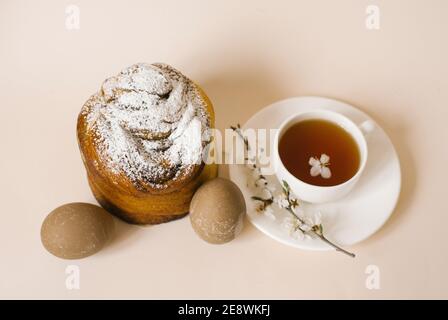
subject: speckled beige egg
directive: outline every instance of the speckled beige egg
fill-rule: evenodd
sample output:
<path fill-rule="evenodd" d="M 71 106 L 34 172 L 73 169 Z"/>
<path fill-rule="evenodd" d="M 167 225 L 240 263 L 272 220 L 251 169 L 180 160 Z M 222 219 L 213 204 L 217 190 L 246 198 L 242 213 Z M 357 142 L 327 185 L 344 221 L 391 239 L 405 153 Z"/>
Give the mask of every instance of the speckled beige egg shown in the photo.
<path fill-rule="evenodd" d="M 114 222 L 112 216 L 102 208 L 98 206 L 86 203 L 69 203 L 61 206 L 52 211 L 44 220 L 41 229 L 41 240 L 44 246 L 49 252 L 58 257 L 65 259 L 80 259 L 91 255 L 101 250 L 111 237 L 114 229 Z"/>
<path fill-rule="evenodd" d="M 243 195 L 237 185 L 229 180 L 221 178 L 216 178 L 205 183 L 197 190 L 192 199 L 190 206 L 190 218 L 192 226 L 196 233 L 204 240 L 210 243 L 216 244 L 220 244 L 228 242 L 234 239 L 242 229 L 243 225 L 243 219 L 246 212 L 246 207 Z"/>

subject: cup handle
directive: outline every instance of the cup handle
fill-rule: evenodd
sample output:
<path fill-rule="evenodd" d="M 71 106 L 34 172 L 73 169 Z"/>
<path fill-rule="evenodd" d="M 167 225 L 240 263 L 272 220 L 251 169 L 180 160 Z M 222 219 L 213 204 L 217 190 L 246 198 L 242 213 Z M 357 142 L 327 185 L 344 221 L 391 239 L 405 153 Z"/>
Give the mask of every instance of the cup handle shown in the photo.
<path fill-rule="evenodd" d="M 373 120 L 367 120 L 358 125 L 359 128 L 365 137 L 369 136 L 375 129 L 376 125 Z"/>

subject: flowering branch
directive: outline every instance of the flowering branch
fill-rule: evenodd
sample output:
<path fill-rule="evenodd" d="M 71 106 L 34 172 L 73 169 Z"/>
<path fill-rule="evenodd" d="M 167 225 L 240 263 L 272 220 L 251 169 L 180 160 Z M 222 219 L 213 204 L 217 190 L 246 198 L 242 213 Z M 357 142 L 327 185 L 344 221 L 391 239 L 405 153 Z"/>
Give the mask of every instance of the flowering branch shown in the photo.
<path fill-rule="evenodd" d="M 338 251 L 343 253 L 349 256 L 354 258 L 355 254 L 348 251 L 333 243 L 325 237 L 323 231 L 323 227 L 321 223 L 317 224 L 310 225 L 305 222 L 303 218 L 296 214 L 294 208 L 298 206 L 298 200 L 290 196 L 290 188 L 286 181 L 283 180 L 283 191 L 285 195 L 288 200 L 288 206 L 284 208 L 289 211 L 299 222 L 298 228 L 304 233 L 312 233 L 326 243 L 331 246 Z"/>
<path fill-rule="evenodd" d="M 304 235 L 315 236 L 338 251 L 354 258 L 355 254 L 344 249 L 329 240 L 325 237 L 322 224 L 320 221 L 308 219 L 297 210 L 300 205 L 299 200 L 292 195 L 289 185 L 286 181 L 282 180 L 282 196 L 277 202 L 274 196 L 272 189 L 268 187 L 268 183 L 266 177 L 262 175 L 259 166 L 255 163 L 251 165 L 251 168 L 256 175 L 255 186 L 260 187 L 268 194 L 266 197 L 256 196 L 251 197 L 252 200 L 259 202 L 259 206 L 257 207 L 257 211 L 266 213 L 272 204 L 277 203 L 279 207 L 288 211 L 294 220 L 293 232 L 299 231 Z M 250 150 L 248 139 L 244 135 L 239 124 L 230 127 L 243 141 L 247 152 Z"/>

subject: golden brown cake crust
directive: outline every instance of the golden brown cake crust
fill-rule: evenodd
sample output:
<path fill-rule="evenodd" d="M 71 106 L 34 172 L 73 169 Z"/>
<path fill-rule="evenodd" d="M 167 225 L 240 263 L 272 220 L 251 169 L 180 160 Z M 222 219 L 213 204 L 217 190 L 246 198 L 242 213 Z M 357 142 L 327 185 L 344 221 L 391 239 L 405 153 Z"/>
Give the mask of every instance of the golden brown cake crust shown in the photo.
<path fill-rule="evenodd" d="M 183 162 L 182 151 L 188 155 L 190 141 L 176 143 L 175 138 L 164 140 L 158 136 L 152 140 L 145 136 L 143 143 L 168 143 L 175 152 L 155 149 L 154 154 L 157 161 L 146 163 L 146 158 L 138 158 L 132 162 L 127 160 L 142 154 L 152 156 L 152 149 L 140 149 L 141 133 L 147 131 L 139 130 L 137 136 L 127 127 L 125 133 L 132 132 L 125 142 L 133 147 L 136 140 L 134 155 L 126 149 L 118 149 L 112 133 L 99 126 L 115 121 L 105 117 L 103 123 L 97 120 L 99 111 L 101 116 L 119 103 L 123 92 L 137 92 L 137 98 L 142 91 L 144 95 L 154 88 L 132 88 L 132 90 L 108 93 L 109 88 L 103 84 L 102 90 L 87 101 L 78 118 L 77 129 L 78 141 L 83 161 L 86 168 L 89 184 L 95 197 L 104 208 L 127 222 L 139 224 L 156 224 L 180 218 L 187 214 L 192 195 L 202 182 L 217 176 L 217 168 L 215 164 L 205 165 L 202 161 L 191 164 Z M 200 119 L 207 129 L 214 127 L 214 114 L 211 102 L 200 88 L 177 71 L 166 65 L 142 65 L 146 68 L 153 68 L 157 71 L 162 70 L 162 80 L 168 79 L 173 81 L 171 92 L 177 88 L 178 80 L 187 81 L 188 89 L 191 95 L 185 95 L 187 109 L 181 110 L 177 124 L 173 122 L 170 134 L 176 133 L 183 124 L 191 109 L 196 106 L 194 115 L 205 117 Z M 120 82 L 119 84 L 113 83 L 113 90 L 121 89 L 129 84 Z M 169 162 L 166 170 L 157 170 L 167 162 L 164 157 L 167 152 Z M 123 110 L 118 111 L 127 116 L 126 106 L 119 105 Z M 152 117 L 152 112 L 142 114 L 141 118 Z M 158 176 L 152 174 L 151 169 L 162 171 Z M 118 82 L 123 80 L 110 78 L 105 83 L 112 81 Z M 162 102 L 169 101 L 170 97 L 162 96 Z M 132 73 L 124 74 L 139 75 L 134 67 Z M 134 116 L 135 106 L 128 112 Z M 133 163 L 137 163 L 138 171 L 133 168 Z M 203 141 L 202 148 L 211 141 Z M 112 94 L 114 100 L 108 100 Z M 163 70 L 171 72 L 166 75 Z M 172 174 L 171 169 L 178 170 Z M 196 119 L 191 117 L 186 120 Z"/>

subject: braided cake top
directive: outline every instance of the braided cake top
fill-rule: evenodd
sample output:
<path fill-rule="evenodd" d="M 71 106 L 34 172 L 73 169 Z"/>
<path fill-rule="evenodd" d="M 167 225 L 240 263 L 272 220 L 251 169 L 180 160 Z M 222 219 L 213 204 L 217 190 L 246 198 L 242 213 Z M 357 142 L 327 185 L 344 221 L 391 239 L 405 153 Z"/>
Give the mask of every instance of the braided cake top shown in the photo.
<path fill-rule="evenodd" d="M 203 150 L 210 141 L 209 130 L 211 122 L 210 115 L 207 110 L 207 104 L 196 85 L 178 71 L 165 64 L 149 64 L 139 63 L 126 68 L 117 75 L 105 80 L 100 91 L 92 96 L 85 104 L 81 112 L 87 119 L 87 130 L 93 133 L 96 151 L 100 160 L 106 164 L 109 169 L 118 174 L 124 174 L 138 189 L 147 187 L 163 189 L 168 182 L 187 176 L 202 163 Z"/>

